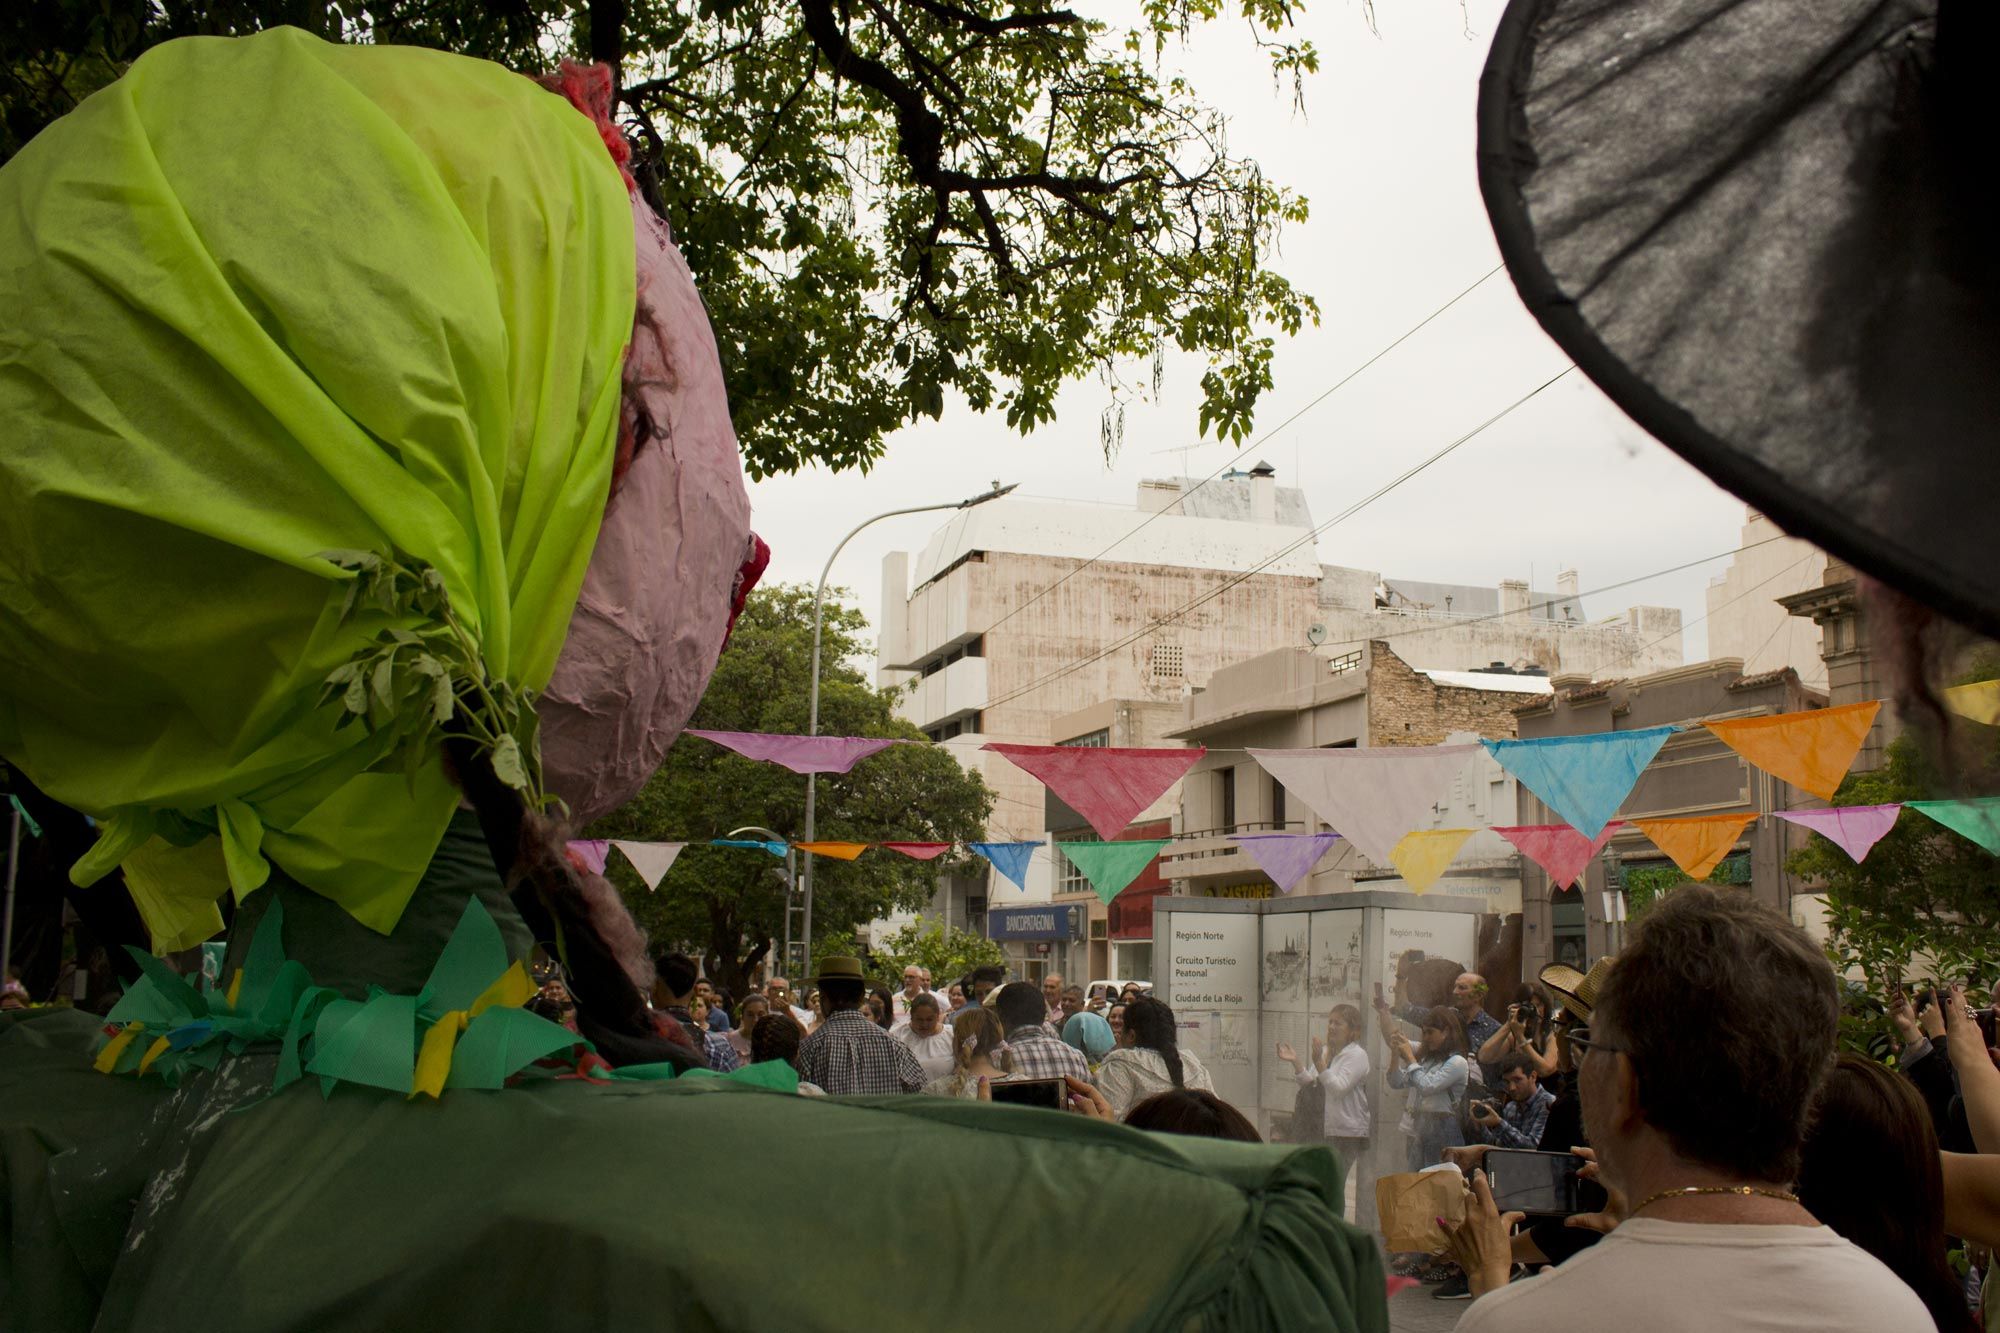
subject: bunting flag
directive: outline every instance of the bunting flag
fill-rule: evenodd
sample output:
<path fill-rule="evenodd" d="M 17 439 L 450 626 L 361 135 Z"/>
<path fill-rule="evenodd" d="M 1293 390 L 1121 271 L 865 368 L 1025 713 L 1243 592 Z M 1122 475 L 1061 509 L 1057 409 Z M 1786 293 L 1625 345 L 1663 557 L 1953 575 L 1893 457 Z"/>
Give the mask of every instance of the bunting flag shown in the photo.
<path fill-rule="evenodd" d="M 712 846 L 751 849 L 760 849 L 774 856 L 783 858 L 787 850 L 787 844 L 781 841 L 728 839 L 711 839 L 708 845 Z"/>
<path fill-rule="evenodd" d="M 1620 821 L 1613 820 L 1594 838 L 1587 837 L 1567 824 L 1497 827 L 1492 830 L 1503 836 L 1549 875 L 1553 889 L 1566 889 L 1574 885 L 1592 858 L 1601 851 Z"/>
<path fill-rule="evenodd" d="M 1443 874 L 1475 829 L 1418 830 L 1407 833 L 1391 850 L 1390 860 L 1414 894 L 1425 894 Z"/>
<path fill-rule="evenodd" d="M 1746 826 L 1757 816 L 1753 813 L 1744 813 L 1668 819 L 1634 819 L 1629 821 L 1644 832 L 1690 879 L 1704 881 L 1730 851 Z"/>
<path fill-rule="evenodd" d="M 1234 835 L 1229 839 L 1243 848 L 1283 894 L 1287 893 L 1309 872 L 1340 837 L 1338 833 L 1321 832 L 1317 833 L 1285 833 Z"/>
<path fill-rule="evenodd" d="M 1945 706 L 1954 713 L 1986 725 L 2000 725 L 2000 679 L 1950 687 L 1944 691 Z"/>
<path fill-rule="evenodd" d="M 953 844 L 946 842 L 884 842 L 876 845 L 881 847 L 921 861 L 932 861 L 950 850 Z"/>
<path fill-rule="evenodd" d="M 1475 743 L 1449 746 L 1270 750 L 1253 748 L 1247 752 L 1291 793 L 1377 865 L 1391 865 L 1391 853 L 1405 833 L 1430 823 L 1441 796 L 1480 748 Z"/>
<path fill-rule="evenodd" d="M 1204 747 L 1156 749 L 1021 745 L 988 742 L 982 749 L 999 754 L 1039 780 L 1086 820 L 1101 838 L 1113 839 L 1205 755 Z"/>
<path fill-rule="evenodd" d="M 2000 797 L 1985 797 L 1973 799 L 1918 801 L 1905 803 L 1911 808 L 1978 844 L 1990 853 L 2000 856 Z"/>
<path fill-rule="evenodd" d="M 1610 823 L 1641 774 L 1676 727 L 1664 726 L 1631 731 L 1522 740 L 1489 740 L 1482 742 L 1495 759 L 1565 822 L 1587 837 L 1594 838 Z"/>
<path fill-rule="evenodd" d="M 1108 905 L 1140 874 L 1171 839 L 1155 839 L 1095 842 L 1089 841 L 1061 841 L 1055 844 L 1072 862 L 1090 883 L 1102 902 Z"/>
<path fill-rule="evenodd" d="M 900 739 L 786 735 L 689 729 L 686 733 L 717 743 L 749 759 L 780 764 L 798 774 L 847 773 L 860 760 L 894 745 L 910 743 Z"/>
<path fill-rule="evenodd" d="M 686 845 L 682 842 L 645 842 L 615 839 L 612 844 L 632 866 L 650 890 L 655 890 Z"/>
<path fill-rule="evenodd" d="M 868 849 L 869 844 L 834 840 L 793 843 L 794 849 L 842 861 L 853 861 Z"/>
<path fill-rule="evenodd" d="M 1789 811 L 1774 811 L 1777 817 L 1819 833 L 1835 843 L 1856 863 L 1864 861 L 1872 847 L 1894 827 L 1901 808 L 1897 803 Z"/>
<path fill-rule="evenodd" d="M 1017 841 L 1013 842 L 976 842 L 968 844 L 971 850 L 988 860 L 996 870 L 1024 891 L 1027 887 L 1025 877 L 1034 851 L 1042 845 L 1039 841 Z"/>
<path fill-rule="evenodd" d="M 1881 706 L 1880 701 L 1867 701 L 1843 706 L 1781 715 L 1706 722 L 1707 729 L 1752 765 L 1824 800 L 1832 800 L 1868 733 Z"/>
<path fill-rule="evenodd" d="M 573 863 L 592 874 L 602 875 L 604 871 L 610 842 L 600 839 L 572 840 L 565 845 Z"/>

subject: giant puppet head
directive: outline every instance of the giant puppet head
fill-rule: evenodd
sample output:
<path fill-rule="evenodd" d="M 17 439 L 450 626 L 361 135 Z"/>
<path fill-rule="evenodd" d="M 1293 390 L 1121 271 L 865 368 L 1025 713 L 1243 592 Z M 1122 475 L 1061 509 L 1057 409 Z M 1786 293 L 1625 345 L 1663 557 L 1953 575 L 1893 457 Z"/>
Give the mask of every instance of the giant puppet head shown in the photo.
<path fill-rule="evenodd" d="M 712 335 L 684 262 L 620 170 L 600 88 L 572 72 L 563 96 L 495 65 L 427 50 L 329 45 L 291 29 L 248 38 L 179 40 L 156 49 L 0 168 L 0 612 L 0 752 L 52 796 L 100 818 L 105 834 L 79 878 L 122 864 L 159 947 L 179 947 L 214 932 L 220 891 L 253 892 L 273 864 L 381 931 L 394 926 L 460 798 L 433 751 L 393 766 L 394 728 L 338 727 L 322 685 L 371 635 L 420 629 L 391 605 L 342 617 L 347 572 L 322 552 L 396 552 L 433 569 L 488 672 L 538 701 L 551 790 L 587 819 L 637 790 L 698 700 L 759 561 Z"/>

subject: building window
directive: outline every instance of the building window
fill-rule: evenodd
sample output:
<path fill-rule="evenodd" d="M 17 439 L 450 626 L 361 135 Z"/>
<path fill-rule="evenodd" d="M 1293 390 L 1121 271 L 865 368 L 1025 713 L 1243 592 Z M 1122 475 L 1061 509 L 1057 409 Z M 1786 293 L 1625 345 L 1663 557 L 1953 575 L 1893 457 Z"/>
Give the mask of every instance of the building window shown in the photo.
<path fill-rule="evenodd" d="M 1219 788 L 1219 805 L 1222 829 L 1234 832 L 1236 824 L 1236 774 L 1233 766 L 1218 770 Z"/>
<path fill-rule="evenodd" d="M 1286 788 L 1274 777 L 1271 781 L 1271 820 L 1274 828 L 1282 830 L 1287 826 Z"/>
<path fill-rule="evenodd" d="M 1103 728 L 1081 736 L 1057 742 L 1057 746 L 1083 748 L 1108 748 L 1108 728 Z"/>
<path fill-rule="evenodd" d="M 1059 867 L 1055 892 L 1059 894 L 1093 892 L 1092 885 L 1067 855 L 1059 855 L 1055 858 L 1059 862 Z M 1080 839 L 1058 837 L 1057 842 L 1078 840 Z M 1086 830 L 1084 836 L 1095 836 L 1090 831 Z"/>
<path fill-rule="evenodd" d="M 1156 642 L 1150 648 L 1149 673 L 1155 682 L 1180 682 L 1184 677 L 1184 650 L 1182 644 Z"/>
<path fill-rule="evenodd" d="M 1355 651 L 1329 660 L 1329 674 L 1342 674 L 1359 669 L 1362 665 L 1363 652 Z"/>

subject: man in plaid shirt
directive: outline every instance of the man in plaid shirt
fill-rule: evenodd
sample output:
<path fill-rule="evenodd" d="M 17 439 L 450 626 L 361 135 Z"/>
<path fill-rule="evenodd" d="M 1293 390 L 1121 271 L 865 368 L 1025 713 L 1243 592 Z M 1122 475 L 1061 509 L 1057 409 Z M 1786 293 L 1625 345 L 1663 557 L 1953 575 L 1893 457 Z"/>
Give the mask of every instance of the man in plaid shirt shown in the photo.
<path fill-rule="evenodd" d="M 800 1044 L 796 1063 L 801 1078 L 816 1085 L 830 1095 L 888 1095 L 919 1092 L 926 1081 L 922 1068 L 908 1048 L 859 1011 L 867 985 L 861 962 L 857 958 L 832 956 L 823 959 L 817 982 L 826 1017 Z"/>
<path fill-rule="evenodd" d="M 1012 1073 L 1018 1078 L 1037 1079 L 1071 1077 L 1090 1082 L 1090 1069 L 1079 1052 L 1051 1034 L 1046 1024 L 1048 1007 L 1041 991 L 1030 982 L 1016 982 L 1001 988 L 993 1002 L 1005 1032 Z"/>
<path fill-rule="evenodd" d="M 1535 1150 L 1539 1147 L 1554 1098 L 1547 1090 L 1540 1088 L 1532 1060 L 1524 1053 L 1515 1053 L 1501 1061 L 1502 1085 L 1507 1099 L 1496 1112 L 1490 1103 L 1481 1103 L 1473 1110 L 1473 1119 L 1481 1126 L 1482 1136 L 1487 1143 L 1504 1148 Z"/>

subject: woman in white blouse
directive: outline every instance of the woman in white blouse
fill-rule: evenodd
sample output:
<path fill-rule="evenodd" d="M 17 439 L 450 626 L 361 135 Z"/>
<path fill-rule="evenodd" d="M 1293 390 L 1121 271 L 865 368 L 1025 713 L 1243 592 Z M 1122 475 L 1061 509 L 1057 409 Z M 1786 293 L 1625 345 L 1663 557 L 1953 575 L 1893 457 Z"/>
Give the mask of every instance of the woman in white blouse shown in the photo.
<path fill-rule="evenodd" d="M 1115 1118 L 1122 1120 L 1131 1107 L 1155 1094 L 1175 1087 L 1214 1092 L 1211 1076 L 1191 1053 L 1178 1050 L 1173 1010 L 1162 1001 L 1142 996 L 1129 1001 L 1123 1016 L 1118 1047 L 1110 1052 L 1096 1071 L 1096 1085 L 1110 1103 Z"/>
<path fill-rule="evenodd" d="M 1317 1083 L 1323 1091 L 1324 1111 L 1320 1134 L 1334 1149 L 1346 1173 L 1350 1173 L 1369 1143 L 1370 1111 L 1365 1085 L 1372 1066 L 1362 1040 L 1362 1019 L 1357 1007 L 1343 1004 L 1334 1007 L 1329 1013 L 1324 1041 L 1314 1040 L 1311 1064 L 1302 1063 L 1290 1043 L 1279 1042 L 1276 1051 L 1278 1058 L 1292 1065 L 1297 1083 L 1302 1087 Z"/>

